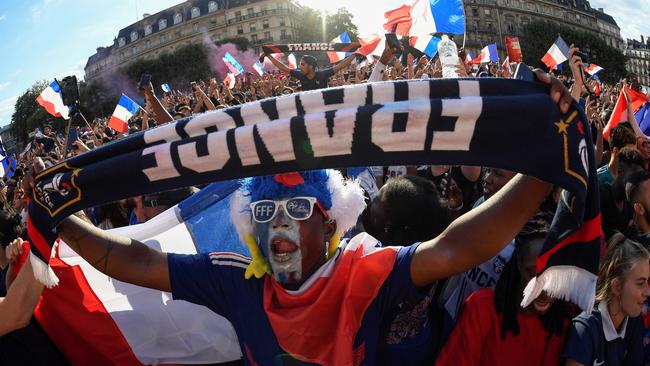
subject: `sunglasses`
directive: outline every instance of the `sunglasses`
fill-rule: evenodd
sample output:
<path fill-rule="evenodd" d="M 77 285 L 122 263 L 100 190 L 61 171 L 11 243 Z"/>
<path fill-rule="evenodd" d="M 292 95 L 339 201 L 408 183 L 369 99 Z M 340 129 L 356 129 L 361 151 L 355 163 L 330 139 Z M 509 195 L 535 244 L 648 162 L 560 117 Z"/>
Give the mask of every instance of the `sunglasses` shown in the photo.
<path fill-rule="evenodd" d="M 253 202 L 250 205 L 254 221 L 258 223 L 266 223 L 271 221 L 276 215 L 280 206 L 282 208 L 289 218 L 299 221 L 308 219 L 312 215 L 314 206 L 317 206 L 326 218 L 328 218 L 328 214 L 315 197 L 294 197 L 289 199 L 280 201 L 270 200 L 261 200 Z"/>

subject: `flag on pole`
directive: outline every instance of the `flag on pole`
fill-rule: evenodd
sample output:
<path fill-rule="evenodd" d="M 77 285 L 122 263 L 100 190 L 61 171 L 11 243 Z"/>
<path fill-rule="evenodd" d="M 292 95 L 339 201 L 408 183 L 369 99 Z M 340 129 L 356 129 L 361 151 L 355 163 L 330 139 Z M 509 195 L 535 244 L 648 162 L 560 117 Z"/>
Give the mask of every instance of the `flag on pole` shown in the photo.
<path fill-rule="evenodd" d="M 360 46 L 355 52 L 355 53 L 367 56 L 376 54 L 377 50 L 380 49 L 380 53 L 383 52 L 384 46 L 384 38 L 377 34 L 373 34 L 366 37 L 359 38 L 359 42 Z"/>
<path fill-rule="evenodd" d="M 605 70 L 603 68 L 595 64 L 591 63 L 592 64 L 586 63 L 584 66 L 584 71 L 588 73 L 589 75 L 593 76 L 602 71 L 603 70 Z"/>
<path fill-rule="evenodd" d="M 416 37 L 411 37 L 410 42 L 411 46 L 424 53 L 429 57 L 434 57 L 438 50 L 438 44 L 441 39 L 437 37 L 433 36 L 420 36 Z"/>
<path fill-rule="evenodd" d="M 622 122 L 628 121 L 627 114 L 628 102 L 625 96 L 624 90 L 621 90 L 613 112 L 612 113 L 609 120 L 603 130 L 603 135 L 605 139 L 609 140 L 610 133 L 612 129 Z M 637 111 L 643 104 L 648 102 L 648 96 L 640 92 L 637 92 L 626 87 L 630 97 L 630 102 L 632 105 L 632 110 Z M 630 123 L 637 136 L 643 135 L 640 128 L 637 123 Z"/>
<path fill-rule="evenodd" d="M 167 93 L 171 93 L 171 88 L 168 83 L 165 83 L 161 85 L 161 90 L 162 88 L 163 92 Z"/>
<path fill-rule="evenodd" d="M 387 11 L 384 15 L 387 21 L 384 25 L 384 29 L 389 32 L 393 32 L 403 36 L 419 36 L 437 33 L 464 34 L 465 30 L 465 17 L 462 0 L 448 0 L 444 1 L 434 0 L 416 0 L 410 4 L 405 4 L 398 8 Z"/>
<path fill-rule="evenodd" d="M 233 89 L 235 85 L 236 80 L 235 79 L 235 75 L 232 73 L 228 73 L 225 78 L 223 82 L 229 89 Z"/>
<path fill-rule="evenodd" d="M 63 104 L 62 96 L 59 84 L 55 79 L 46 87 L 36 99 L 37 103 L 43 107 L 50 114 L 56 117 L 61 117 L 65 119 L 69 119 L 69 108 Z"/>
<path fill-rule="evenodd" d="M 108 126 L 109 127 L 118 132 L 121 133 L 128 131 L 128 121 L 141 107 L 127 96 L 122 94 L 116 107 L 114 112 L 109 121 Z"/>
<path fill-rule="evenodd" d="M 14 156 L 10 156 L 3 159 L 2 160 L 0 164 L 0 177 L 4 177 L 10 180 L 13 176 L 17 167 L 17 160 Z"/>
<path fill-rule="evenodd" d="M 512 72 L 510 64 L 509 57 L 508 55 L 502 64 L 503 75 L 506 77 L 510 77 L 512 73 Z"/>
<path fill-rule="evenodd" d="M 327 52 L 327 55 L 330 61 L 330 63 L 334 63 L 338 62 L 342 60 L 347 56 L 346 52 Z M 351 41 L 350 37 L 346 31 L 344 31 L 344 32 L 335 38 L 330 42 L 334 43 L 350 43 Z"/>
<path fill-rule="evenodd" d="M 222 59 L 230 71 L 232 73 L 236 76 L 244 72 L 244 69 L 240 63 L 228 52 L 227 51 Z"/>
<path fill-rule="evenodd" d="M 258 62 L 257 60 L 253 66 L 253 68 L 261 77 L 264 73 L 264 71 L 262 63 L 258 60 Z"/>
<path fill-rule="evenodd" d="M 551 71 L 558 65 L 562 63 L 568 59 L 569 50 L 568 46 L 561 36 L 558 36 L 556 40 L 541 60 Z"/>
<path fill-rule="evenodd" d="M 290 53 L 288 57 L 289 68 L 294 69 L 298 68 L 297 67 L 297 63 L 296 58 L 294 53 Z"/>
<path fill-rule="evenodd" d="M 470 62 L 471 64 L 474 58 L 473 54 L 470 50 L 466 55 L 465 62 L 469 64 Z"/>
<path fill-rule="evenodd" d="M 494 62 L 498 62 L 499 56 L 497 51 L 496 44 L 490 44 L 481 50 L 480 56 L 479 54 L 472 62 L 474 64 Z"/>

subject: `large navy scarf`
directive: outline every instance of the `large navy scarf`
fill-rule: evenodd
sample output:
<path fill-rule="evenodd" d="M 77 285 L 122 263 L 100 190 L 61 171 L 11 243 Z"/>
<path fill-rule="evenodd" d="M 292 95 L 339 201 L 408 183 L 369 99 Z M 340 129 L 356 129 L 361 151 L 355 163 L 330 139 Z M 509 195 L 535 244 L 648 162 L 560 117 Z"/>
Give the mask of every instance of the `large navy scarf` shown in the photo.
<path fill-rule="evenodd" d="M 593 144 L 583 112 L 574 104 L 565 115 L 549 97 L 548 85 L 523 81 L 499 79 L 448 79 L 400 81 L 346 86 L 277 97 L 198 115 L 136 134 L 67 160 L 39 174 L 29 209 L 29 229 L 36 255 L 46 263 L 56 236 L 54 228 L 65 217 L 81 209 L 137 195 L 228 179 L 310 169 L 403 164 L 445 164 L 499 167 L 537 177 L 566 189 L 551 233 L 543 250 L 546 260 L 539 262 L 535 291 L 547 290 L 553 295 L 569 299 L 588 309 L 594 303 L 585 294 L 572 291 L 572 283 L 561 284 L 546 275 L 551 267 L 571 269 L 570 278 L 593 290 L 598 266 L 600 230 Z M 56 284 L 56 280 L 42 271 L 37 275 L 48 285 Z"/>

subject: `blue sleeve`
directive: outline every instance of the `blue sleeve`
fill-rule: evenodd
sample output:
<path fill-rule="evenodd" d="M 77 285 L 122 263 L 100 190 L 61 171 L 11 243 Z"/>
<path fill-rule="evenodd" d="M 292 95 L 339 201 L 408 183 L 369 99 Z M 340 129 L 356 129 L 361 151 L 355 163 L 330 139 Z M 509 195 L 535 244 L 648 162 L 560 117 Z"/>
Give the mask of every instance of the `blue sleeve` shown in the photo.
<path fill-rule="evenodd" d="M 593 340 L 592 332 L 598 331 L 595 329 L 590 329 L 590 326 L 585 322 L 576 318 L 573 321 L 568 334 L 563 356 L 567 359 L 572 359 L 584 365 L 591 365 L 595 346 Z"/>
<path fill-rule="evenodd" d="M 410 267 L 412 257 L 420 243 L 417 243 L 410 246 L 400 248 L 392 270 L 381 289 L 379 296 L 382 296 L 383 305 L 385 309 L 391 309 L 408 299 L 419 294 L 419 288 L 414 285 L 411 276 Z"/>
<path fill-rule="evenodd" d="M 302 73 L 299 70 L 295 69 L 291 69 L 289 73 L 290 76 L 296 78 L 300 79 L 302 77 Z"/>
<path fill-rule="evenodd" d="M 625 337 L 625 338 L 629 340 L 625 362 L 624 365 L 637 366 L 644 365 L 644 327 L 642 318 L 640 316 L 628 320 L 628 332 Z"/>
<path fill-rule="evenodd" d="M 231 291 L 224 290 L 224 285 L 230 282 L 244 281 L 243 273 L 241 269 L 234 267 L 214 265 L 211 261 L 208 253 L 190 255 L 182 254 L 168 253 L 168 266 L 173 299 L 183 300 L 208 307 L 213 311 L 227 318 L 229 317 L 229 303 L 226 294 Z M 229 297 L 238 295 L 230 292 Z"/>
<path fill-rule="evenodd" d="M 322 74 L 324 79 L 328 79 L 330 77 L 334 74 L 333 68 L 329 67 L 331 68 L 327 68 L 321 71 Z"/>

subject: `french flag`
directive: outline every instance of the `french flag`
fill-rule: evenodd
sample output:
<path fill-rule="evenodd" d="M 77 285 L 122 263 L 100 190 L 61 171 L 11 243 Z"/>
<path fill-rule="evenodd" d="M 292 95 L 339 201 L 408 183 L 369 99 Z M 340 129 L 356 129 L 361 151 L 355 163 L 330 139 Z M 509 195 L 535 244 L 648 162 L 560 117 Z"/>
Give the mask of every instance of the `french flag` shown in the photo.
<path fill-rule="evenodd" d="M 465 62 L 469 64 L 470 62 L 471 64 L 474 58 L 472 53 L 471 51 L 466 54 Z"/>
<path fill-rule="evenodd" d="M 141 107 L 124 94 L 122 94 L 116 107 L 114 112 L 109 121 L 108 126 L 109 127 L 118 132 L 121 133 L 128 131 L 128 121 Z"/>
<path fill-rule="evenodd" d="M 569 50 L 568 46 L 561 36 L 558 36 L 556 40 L 541 60 L 549 69 L 549 70 L 553 70 L 556 66 L 562 63 L 568 59 Z"/>
<path fill-rule="evenodd" d="M 411 46 L 417 49 L 425 54 L 429 57 L 434 57 L 438 50 L 438 44 L 441 39 L 437 37 L 433 36 L 421 36 L 419 37 L 411 37 L 410 42 Z"/>
<path fill-rule="evenodd" d="M 625 95 L 624 90 L 621 90 L 617 101 L 609 120 L 603 130 L 603 137 L 609 141 L 610 134 L 612 129 L 622 122 L 628 121 L 627 114 L 628 104 L 631 103 L 633 111 L 638 111 L 644 104 L 648 102 L 648 96 L 641 92 L 637 92 L 629 88 L 625 87 L 630 95 L 630 99 L 629 103 Z M 639 126 L 638 123 L 633 123 L 633 121 L 629 121 L 637 137 L 644 135 Z"/>
<path fill-rule="evenodd" d="M 327 52 L 327 55 L 331 63 L 335 63 L 340 61 L 346 57 L 346 52 Z M 330 42 L 335 43 L 349 43 L 352 41 L 351 40 L 347 32 L 345 31 Z"/>
<path fill-rule="evenodd" d="M 236 76 L 244 72 L 244 69 L 240 63 L 228 52 L 227 51 L 222 59 L 230 71 L 232 73 Z"/>
<path fill-rule="evenodd" d="M 604 70 L 603 68 L 597 65 L 592 63 L 593 64 L 585 64 L 584 69 L 584 71 L 588 73 L 589 75 L 593 76 L 600 72 L 600 71 Z"/>
<path fill-rule="evenodd" d="M 290 53 L 288 57 L 289 68 L 294 69 L 298 68 L 297 67 L 297 63 L 296 58 L 294 53 Z"/>
<path fill-rule="evenodd" d="M 483 48 L 478 56 L 471 61 L 472 64 L 476 64 L 494 62 L 498 62 L 499 57 L 497 51 L 496 44 L 490 44 Z"/>
<path fill-rule="evenodd" d="M 228 73 L 223 81 L 224 85 L 226 85 L 229 89 L 233 89 L 235 85 L 236 80 L 235 79 L 235 75 L 232 73 Z"/>
<path fill-rule="evenodd" d="M 171 93 L 171 89 L 168 83 L 165 83 L 161 85 L 161 90 L 162 88 L 163 92 L 167 93 Z"/>
<path fill-rule="evenodd" d="M 264 71 L 262 63 L 258 60 L 253 66 L 253 68 L 261 77 L 264 73 Z"/>
<path fill-rule="evenodd" d="M 356 53 L 365 56 L 369 55 L 374 54 L 379 51 L 380 56 L 384 49 L 384 42 L 385 38 L 377 34 L 373 34 L 366 37 L 359 38 L 359 42 L 360 46 L 355 52 Z"/>
<path fill-rule="evenodd" d="M 465 31 L 465 15 L 462 0 L 448 0 L 444 1 L 436 0 L 416 0 L 409 4 L 405 4 L 398 8 L 389 11 L 384 14 L 387 21 L 384 25 L 384 29 L 389 32 L 393 32 L 403 36 L 411 35 L 416 36 L 438 33 L 463 34 Z"/>
<path fill-rule="evenodd" d="M 37 103 L 43 107 L 50 114 L 56 117 L 61 117 L 65 119 L 69 119 L 69 108 L 63 104 L 62 96 L 59 84 L 55 79 L 48 87 L 46 87 L 36 99 Z"/>

